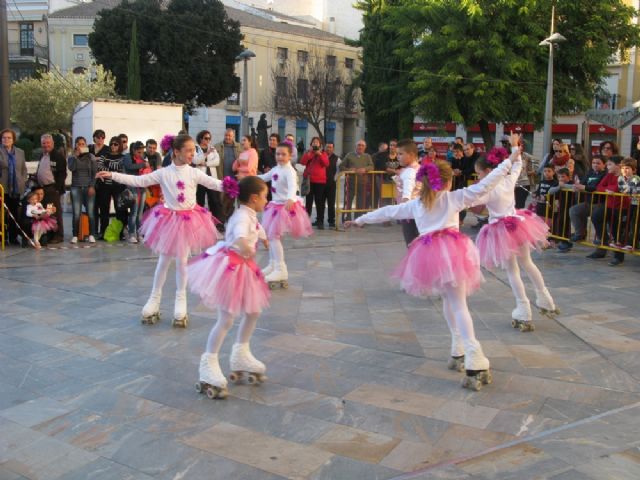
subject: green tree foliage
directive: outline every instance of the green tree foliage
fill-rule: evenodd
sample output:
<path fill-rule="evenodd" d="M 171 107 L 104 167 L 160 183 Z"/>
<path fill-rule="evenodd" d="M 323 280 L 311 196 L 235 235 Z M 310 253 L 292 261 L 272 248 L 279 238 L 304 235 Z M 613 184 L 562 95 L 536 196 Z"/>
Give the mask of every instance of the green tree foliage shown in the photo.
<path fill-rule="evenodd" d="M 184 104 L 189 108 L 199 105 L 211 105 L 217 103 L 233 93 L 239 91 L 239 79 L 234 72 L 235 57 L 242 51 L 239 23 L 229 19 L 220 0 L 172 0 L 167 4 L 158 0 L 138 0 L 134 2 L 124 0 L 119 6 L 109 10 L 102 10 L 94 25 L 94 31 L 89 38 L 89 44 L 96 61 L 114 73 L 117 80 L 116 91 L 124 95 L 127 91 L 128 65 L 128 55 L 131 37 L 131 28 L 134 18 L 137 24 L 137 38 L 139 51 L 142 100 L 174 102 Z"/>
<path fill-rule="evenodd" d="M 407 61 L 411 74 L 410 85 L 415 113 L 435 121 L 456 121 L 469 125 L 480 124 L 486 145 L 491 144 L 487 125 L 489 121 L 510 121 L 543 123 L 548 51 L 537 43 L 549 36 L 552 0 L 399 0 L 397 7 L 390 8 L 385 21 L 385 28 L 397 28 L 401 35 L 411 37 L 411 42 L 397 48 L 396 53 Z M 607 75 L 607 66 L 614 55 L 640 43 L 639 28 L 630 22 L 636 12 L 622 0 L 592 0 L 581 2 L 570 0 L 556 0 L 556 30 L 569 39 L 556 48 L 555 67 L 554 113 L 563 113 L 590 108 L 594 94 Z"/>
<path fill-rule="evenodd" d="M 131 30 L 131 40 L 128 64 L 127 89 L 127 98 L 134 100 L 139 100 L 141 93 L 140 62 L 139 52 L 137 40 L 137 20 L 134 18 Z"/>
<path fill-rule="evenodd" d="M 411 36 L 400 34 L 396 25 L 388 22 L 389 11 L 400 3 L 396 0 L 361 0 L 356 5 L 363 13 L 364 26 L 358 44 L 362 49 L 362 70 L 359 81 L 367 123 L 367 139 L 369 144 L 374 146 L 380 142 L 395 138 L 411 137 L 413 114 L 411 104 L 411 94 L 408 87 L 410 77 L 402 57 L 395 52 L 399 50 L 404 50 L 411 45 Z"/>
<path fill-rule="evenodd" d="M 34 132 L 51 132 L 59 129 L 70 130 L 72 125 L 72 118 L 74 110 L 80 102 L 87 102 L 95 98 L 110 98 L 115 96 L 115 78 L 99 66 L 96 70 L 95 75 L 89 72 L 81 74 L 68 73 L 64 76 L 56 72 L 43 73 L 40 78 L 30 78 L 11 84 L 11 119 L 23 130 Z"/>

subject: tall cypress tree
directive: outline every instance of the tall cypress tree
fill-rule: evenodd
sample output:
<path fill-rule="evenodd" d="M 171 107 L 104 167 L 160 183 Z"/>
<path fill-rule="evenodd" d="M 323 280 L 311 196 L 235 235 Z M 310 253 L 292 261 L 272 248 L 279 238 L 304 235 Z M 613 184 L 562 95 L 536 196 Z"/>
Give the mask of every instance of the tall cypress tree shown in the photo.
<path fill-rule="evenodd" d="M 398 0 L 360 0 L 356 5 L 363 13 L 363 28 L 358 42 L 362 49 L 362 72 L 360 78 L 360 84 L 367 123 L 367 142 L 374 148 L 381 141 L 387 141 L 391 138 L 412 137 L 413 114 L 409 86 L 410 76 L 401 57 L 396 53 L 396 49 L 410 44 L 411 40 L 399 34 L 396 28 L 390 26 L 386 18 L 389 14 L 389 10 L 399 4 Z"/>
<path fill-rule="evenodd" d="M 134 18 L 131 29 L 131 38 L 128 64 L 127 91 L 127 98 L 134 100 L 140 100 L 141 96 L 141 84 L 140 59 L 137 38 L 137 23 Z"/>

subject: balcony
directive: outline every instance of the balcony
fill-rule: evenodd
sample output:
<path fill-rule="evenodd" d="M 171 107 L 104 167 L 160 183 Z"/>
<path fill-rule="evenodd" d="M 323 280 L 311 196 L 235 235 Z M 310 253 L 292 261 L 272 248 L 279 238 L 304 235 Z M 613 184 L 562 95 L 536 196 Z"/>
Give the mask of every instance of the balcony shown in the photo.
<path fill-rule="evenodd" d="M 617 94 L 603 94 L 594 96 L 594 108 L 598 110 L 612 110 L 617 108 L 617 104 L 619 99 Z"/>
<path fill-rule="evenodd" d="M 27 60 L 34 61 L 36 58 L 43 63 L 46 64 L 48 60 L 48 49 L 46 46 L 36 45 L 29 47 L 22 46 L 20 42 L 9 42 L 8 46 L 9 54 L 9 61 L 23 61 Z"/>

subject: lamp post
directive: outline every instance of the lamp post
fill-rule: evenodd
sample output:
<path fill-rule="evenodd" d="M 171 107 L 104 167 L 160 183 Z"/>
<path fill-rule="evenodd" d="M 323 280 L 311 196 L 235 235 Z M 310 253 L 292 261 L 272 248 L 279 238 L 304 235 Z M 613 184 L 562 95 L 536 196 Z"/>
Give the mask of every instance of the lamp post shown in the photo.
<path fill-rule="evenodd" d="M 244 136 L 249 134 L 248 117 L 248 67 L 247 63 L 250 58 L 256 57 L 255 53 L 250 50 L 246 49 L 236 57 L 236 61 L 244 60 L 244 67 L 242 83 L 241 113 L 241 135 Z"/>
<path fill-rule="evenodd" d="M 565 37 L 558 33 L 554 33 L 555 25 L 555 5 L 552 6 L 551 27 L 551 33 L 549 37 L 539 43 L 540 46 L 549 46 L 548 69 L 547 77 L 546 98 L 544 124 L 543 147 L 543 155 L 550 151 L 553 110 L 553 53 L 554 45 L 561 42 L 566 41 Z"/>

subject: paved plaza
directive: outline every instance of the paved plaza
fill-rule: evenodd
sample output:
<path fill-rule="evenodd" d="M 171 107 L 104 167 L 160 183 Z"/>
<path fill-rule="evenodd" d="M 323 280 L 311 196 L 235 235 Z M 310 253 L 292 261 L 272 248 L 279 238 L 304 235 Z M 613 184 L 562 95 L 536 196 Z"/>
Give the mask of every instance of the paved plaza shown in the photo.
<path fill-rule="evenodd" d="M 446 370 L 450 339 L 439 299 L 415 299 L 389 283 L 388 274 L 405 251 L 399 226 L 339 232 L 322 231 L 309 240 L 285 242 L 290 289 L 274 291 L 271 306 L 262 316 L 252 344 L 255 355 L 266 363 L 269 380 L 261 386 L 231 385 L 229 399 L 215 402 L 195 392 L 198 362 L 214 316 L 190 294 L 190 326 L 187 330 L 171 328 L 174 284 L 172 269 L 162 303 L 163 320 L 155 326 L 140 325 L 140 312 L 149 292 L 156 259 L 144 246 L 98 243 L 95 247 L 36 250 L 11 247 L 0 254 L 0 480 L 29 479 L 239 479 L 243 480 L 508 479 L 600 480 L 640 478 L 640 326 L 638 311 L 640 258 L 629 258 L 623 267 L 611 268 L 603 261 L 587 261 L 585 247 L 564 255 L 551 250 L 534 255 L 563 314 L 554 321 L 535 314 L 536 332 L 521 333 L 509 326 L 513 301 L 504 272 L 487 273 L 483 289 L 469 300 L 478 336 L 493 367 L 495 382 L 477 393 L 459 387 L 462 374 Z M 228 357 L 235 334 L 232 330 L 223 347 L 221 365 L 228 374 Z"/>

